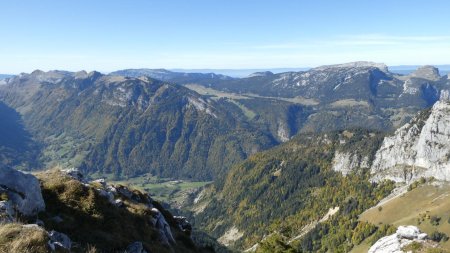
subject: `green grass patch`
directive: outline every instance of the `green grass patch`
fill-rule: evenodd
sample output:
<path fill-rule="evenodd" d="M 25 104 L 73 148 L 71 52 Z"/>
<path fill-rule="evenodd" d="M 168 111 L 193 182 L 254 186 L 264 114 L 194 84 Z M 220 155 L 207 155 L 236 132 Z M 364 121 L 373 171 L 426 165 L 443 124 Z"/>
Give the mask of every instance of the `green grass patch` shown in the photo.
<path fill-rule="evenodd" d="M 178 203 L 183 201 L 191 191 L 195 190 L 213 182 L 209 181 L 194 181 L 176 180 L 168 178 L 160 178 L 147 174 L 142 176 L 119 180 L 113 181 L 110 183 L 115 184 L 120 184 L 124 185 L 144 191 L 150 194 L 154 199 L 168 203 Z"/>

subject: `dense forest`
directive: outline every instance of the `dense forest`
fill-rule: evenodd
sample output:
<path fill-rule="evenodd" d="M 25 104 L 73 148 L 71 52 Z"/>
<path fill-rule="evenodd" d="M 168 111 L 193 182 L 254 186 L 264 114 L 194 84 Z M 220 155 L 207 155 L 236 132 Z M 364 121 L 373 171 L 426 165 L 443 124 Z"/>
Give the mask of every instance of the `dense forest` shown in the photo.
<path fill-rule="evenodd" d="M 395 185 L 391 182 L 370 183 L 368 169 L 358 168 L 346 177 L 332 169 L 332 162 L 335 152 L 357 151 L 360 157 L 373 156 L 382 139 L 382 134 L 365 130 L 353 130 L 321 134 L 308 134 L 300 135 L 287 143 L 268 151 L 256 154 L 233 168 L 223 182 L 219 180 L 209 190 L 213 192 L 203 200 L 208 202 L 208 207 L 194 217 L 196 225 L 203 227 L 218 237 L 225 233 L 230 227 L 235 226 L 246 235 L 242 239 L 237 241 L 233 247 L 245 249 L 262 240 L 261 250 L 272 250 L 282 245 L 299 252 L 344 252 L 356 245 L 367 237 L 379 231 L 386 231 L 384 227 L 378 228 L 372 225 L 359 223 L 358 215 L 375 204 L 391 192 Z M 296 237 L 306 225 L 319 221 L 331 209 L 339 207 L 337 214 L 314 227 L 310 233 L 288 244 L 289 239 Z"/>

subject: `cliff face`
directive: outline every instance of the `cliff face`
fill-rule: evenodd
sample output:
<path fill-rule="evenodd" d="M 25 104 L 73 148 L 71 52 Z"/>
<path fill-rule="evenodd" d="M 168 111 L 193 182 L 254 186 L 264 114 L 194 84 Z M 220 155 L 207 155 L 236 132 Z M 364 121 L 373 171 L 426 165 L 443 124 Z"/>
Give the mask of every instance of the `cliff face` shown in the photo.
<path fill-rule="evenodd" d="M 441 180 L 450 180 L 450 103 L 448 99 L 441 98 L 431 109 L 429 112 L 425 111 L 418 115 L 409 123 L 398 129 L 394 135 L 385 138 L 381 147 L 377 152 L 375 158 L 371 167 L 371 171 L 374 175 L 374 180 L 390 179 L 399 182 L 415 180 L 420 177 L 434 177 Z"/>
<path fill-rule="evenodd" d="M 369 157 L 367 156 L 360 157 L 362 156 L 356 153 L 346 152 L 341 152 L 337 151 L 334 156 L 332 164 L 332 168 L 333 170 L 342 172 L 343 175 L 346 175 L 359 168 L 368 168 L 370 167 L 369 162 Z"/>

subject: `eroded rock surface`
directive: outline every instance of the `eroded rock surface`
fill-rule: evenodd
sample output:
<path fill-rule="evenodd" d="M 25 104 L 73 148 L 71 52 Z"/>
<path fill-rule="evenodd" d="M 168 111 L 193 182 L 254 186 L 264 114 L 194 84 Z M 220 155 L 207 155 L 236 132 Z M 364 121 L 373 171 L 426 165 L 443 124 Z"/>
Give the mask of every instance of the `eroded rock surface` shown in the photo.
<path fill-rule="evenodd" d="M 401 249 L 415 241 L 422 242 L 427 238 L 427 234 L 421 232 L 417 227 L 413 226 L 399 226 L 397 230 L 394 234 L 384 237 L 380 239 L 369 249 L 368 253 L 403 253 L 405 252 Z"/>
<path fill-rule="evenodd" d="M 16 170 L 8 168 L 4 168 L 0 170 L 0 191 L 7 199 L 3 200 L 9 203 L 3 202 L 1 206 L 7 213 L 11 214 L 11 206 L 22 215 L 30 217 L 30 216 L 34 216 L 45 209 L 45 204 L 43 199 L 39 182 L 35 176 Z"/>
<path fill-rule="evenodd" d="M 371 170 L 374 175 L 374 180 L 390 179 L 399 182 L 407 182 L 415 180 L 421 177 L 433 177 L 440 180 L 450 180 L 450 101 L 441 100 L 434 105 L 428 117 L 424 112 L 410 122 L 397 130 L 393 136 L 385 138 L 381 147 L 377 152 Z"/>

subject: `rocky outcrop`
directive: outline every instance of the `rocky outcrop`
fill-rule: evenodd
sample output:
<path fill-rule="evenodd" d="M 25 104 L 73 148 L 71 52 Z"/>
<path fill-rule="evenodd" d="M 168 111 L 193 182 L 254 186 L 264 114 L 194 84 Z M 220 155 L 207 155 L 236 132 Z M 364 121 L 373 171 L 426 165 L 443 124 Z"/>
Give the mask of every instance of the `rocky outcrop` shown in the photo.
<path fill-rule="evenodd" d="M 434 105 L 429 114 L 425 113 L 420 114 L 409 123 L 398 129 L 393 136 L 385 138 L 381 147 L 377 152 L 372 166 L 371 171 L 374 175 L 374 180 L 390 179 L 399 182 L 407 182 L 418 179 L 420 177 L 434 177 L 440 180 L 450 180 L 450 102 L 441 100 Z"/>
<path fill-rule="evenodd" d="M 427 237 L 427 234 L 421 232 L 417 227 L 413 226 L 400 226 L 394 234 L 384 237 L 380 239 L 369 249 L 368 253 L 403 253 L 405 252 L 401 249 L 415 241 L 420 242 L 424 242 Z"/>
<path fill-rule="evenodd" d="M 332 170 L 340 172 L 344 175 L 346 175 L 358 168 L 370 168 L 369 159 L 367 156 L 361 157 L 359 154 L 355 153 L 345 152 L 341 152 L 337 151 L 334 156 L 332 163 Z"/>
<path fill-rule="evenodd" d="M 169 225 L 162 214 L 158 209 L 154 208 L 151 209 L 153 217 L 152 221 L 154 226 L 158 229 L 159 233 L 159 238 L 162 243 L 166 245 L 176 244 L 175 240 L 170 229 Z"/>
<path fill-rule="evenodd" d="M 39 247 L 39 252 L 70 252 L 74 248 L 81 252 L 89 249 L 89 245 L 96 248 L 102 252 L 115 252 L 119 248 L 121 252 L 136 253 L 159 252 L 199 252 L 191 237 L 192 227 L 185 217 L 179 216 L 174 216 L 159 203 L 151 198 L 149 194 L 121 185 L 109 185 L 103 178 L 89 182 L 77 169 L 61 170 L 50 170 L 35 173 L 35 176 L 14 170 L 2 169 L 0 173 L 0 231 L 5 238 L 14 233 L 15 238 L 8 239 L 5 244 L 0 244 L 0 252 L 29 252 L 9 249 L 19 243 L 28 243 L 22 239 L 25 235 L 16 231 L 23 230 L 28 234 L 35 234 L 39 236 L 33 239 L 34 247 Z M 22 225 L 22 221 L 31 223 Z M 15 218 L 20 217 L 20 224 Z M 95 238 L 83 235 L 90 234 Z M 35 215 L 39 212 L 39 220 Z M 23 246 L 29 248 L 29 243 Z M 47 205 L 45 210 L 44 199 Z"/>
<path fill-rule="evenodd" d="M 153 199 L 148 194 L 144 194 L 130 189 L 122 185 L 108 185 L 104 179 L 99 179 L 91 182 L 91 185 L 95 186 L 99 195 L 105 197 L 109 202 L 118 207 L 125 207 L 125 201 L 129 201 L 140 204 L 145 204 L 150 211 L 151 216 L 150 221 L 157 230 L 159 235 L 159 240 L 162 244 L 170 246 L 176 244 L 169 222 L 166 219 L 161 211 L 153 205 Z M 190 236 L 192 229 L 191 224 L 187 221 L 186 217 L 179 216 L 169 217 L 169 219 L 174 222 L 171 223 L 179 228 L 179 230 Z M 126 252 L 141 252 L 140 249 L 144 250 L 142 246 L 141 249 L 137 242 L 130 245 Z"/>
<path fill-rule="evenodd" d="M 186 217 L 182 216 L 175 216 L 173 217 L 176 222 L 177 223 L 180 230 L 190 235 L 192 231 L 192 226 L 189 222 Z"/>
<path fill-rule="evenodd" d="M 226 246 L 229 246 L 244 236 L 244 233 L 240 231 L 239 231 L 237 227 L 233 226 L 228 230 L 219 238 L 218 237 L 218 242 Z"/>
<path fill-rule="evenodd" d="M 0 209 L 5 211 L 4 214 L 15 217 L 15 210 L 21 215 L 28 217 L 34 216 L 45 209 L 45 204 L 43 199 L 39 182 L 35 176 L 23 172 L 8 168 L 4 168 L 0 170 L 0 193 L 4 198 L 0 205 Z"/>

